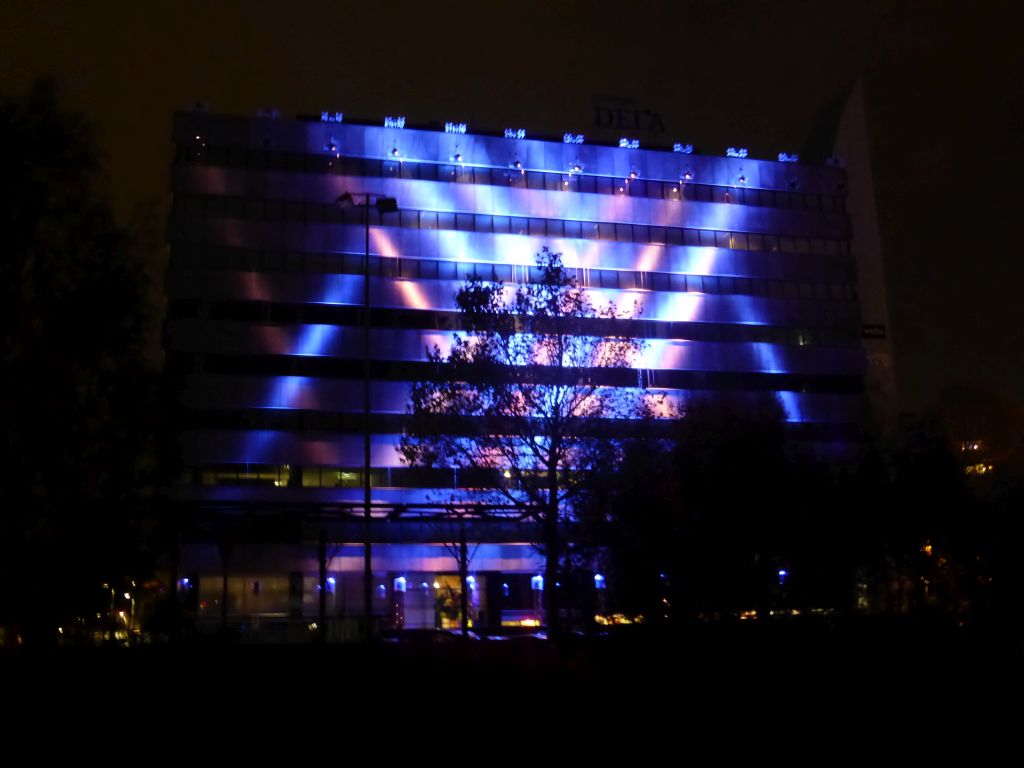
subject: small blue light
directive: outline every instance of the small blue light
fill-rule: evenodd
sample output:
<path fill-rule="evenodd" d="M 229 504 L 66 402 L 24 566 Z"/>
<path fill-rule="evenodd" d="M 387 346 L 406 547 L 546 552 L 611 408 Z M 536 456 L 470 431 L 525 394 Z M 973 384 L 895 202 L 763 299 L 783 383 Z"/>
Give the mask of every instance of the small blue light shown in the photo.
<path fill-rule="evenodd" d="M 474 576 L 470 575 L 466 577 L 467 584 L 471 590 L 476 590 L 476 580 Z"/>
<path fill-rule="evenodd" d="M 510 593 L 510 588 L 508 583 L 503 581 L 502 586 L 503 596 L 508 597 Z"/>
<path fill-rule="evenodd" d="M 404 576 L 400 576 L 394 579 L 394 591 L 397 593 L 406 593 L 407 581 Z"/>
<path fill-rule="evenodd" d="M 336 579 L 333 577 L 328 577 L 327 579 L 327 583 L 332 586 L 336 584 Z"/>
<path fill-rule="evenodd" d="M 594 574 L 594 584 L 596 589 L 601 590 L 606 589 L 606 582 L 605 578 L 602 574 L 596 573 L 598 574 Z"/>
<path fill-rule="evenodd" d="M 190 582 L 189 578 L 183 578 L 181 581 L 183 585 L 187 587 L 190 583 Z"/>
<path fill-rule="evenodd" d="M 748 158 L 748 148 L 742 148 L 728 147 L 726 151 L 727 157 L 734 158 Z"/>
<path fill-rule="evenodd" d="M 384 584 L 379 584 L 378 587 L 379 590 L 383 592 L 384 591 L 386 591 L 386 588 Z"/>
<path fill-rule="evenodd" d="M 540 575 L 536 575 L 531 578 L 531 589 L 534 591 L 544 591 L 544 577 Z"/>
<path fill-rule="evenodd" d="M 429 589 L 429 585 L 428 583 L 424 581 L 425 582 L 421 582 L 421 588 L 424 589 Z"/>

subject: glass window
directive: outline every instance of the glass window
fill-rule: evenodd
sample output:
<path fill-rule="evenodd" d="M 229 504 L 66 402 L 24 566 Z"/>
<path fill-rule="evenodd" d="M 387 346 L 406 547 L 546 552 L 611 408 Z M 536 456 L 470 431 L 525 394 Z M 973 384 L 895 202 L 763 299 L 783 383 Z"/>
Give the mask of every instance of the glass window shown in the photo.
<path fill-rule="evenodd" d="M 600 238 L 599 226 L 597 222 L 581 222 L 582 238 L 596 240 Z"/>
<path fill-rule="evenodd" d="M 652 290 L 659 291 L 666 291 L 670 289 L 670 284 L 669 275 L 665 273 L 655 272 L 647 273 L 648 285 Z"/>
<path fill-rule="evenodd" d="M 455 229 L 455 215 L 452 213 L 440 212 L 437 214 L 438 220 L 438 229 L 447 230 Z"/>
<path fill-rule="evenodd" d="M 475 231 L 475 223 L 473 214 L 459 213 L 456 216 L 456 229 L 463 231 Z"/>
<path fill-rule="evenodd" d="M 710 230 L 698 230 L 700 242 L 700 246 L 715 246 L 715 232 Z"/>
<path fill-rule="evenodd" d="M 764 243 L 763 236 L 758 233 L 748 233 L 747 237 L 749 250 L 756 251 L 760 251 L 764 250 Z"/>
<path fill-rule="evenodd" d="M 614 190 L 613 182 L 612 178 L 599 176 L 594 178 L 595 186 L 595 192 L 601 194 L 612 194 Z"/>
<path fill-rule="evenodd" d="M 531 218 L 529 221 L 529 234 L 533 236 L 545 236 L 545 223 L 543 219 Z"/>
<path fill-rule="evenodd" d="M 419 225 L 421 229 L 438 229 L 438 218 L 436 212 L 428 211 L 421 211 L 419 215 Z"/>
<path fill-rule="evenodd" d="M 458 275 L 457 265 L 455 262 L 445 261 L 438 261 L 438 277 L 442 280 L 458 280 Z"/>
<path fill-rule="evenodd" d="M 438 279 L 438 262 L 433 260 L 423 260 L 419 262 L 418 270 L 420 278 L 429 279 Z"/>
<path fill-rule="evenodd" d="M 491 232 L 493 229 L 493 216 L 482 214 L 478 214 L 475 218 L 475 230 L 479 232 Z"/>
<path fill-rule="evenodd" d="M 510 219 L 506 216 L 493 216 L 493 231 L 496 233 L 510 233 Z"/>
<path fill-rule="evenodd" d="M 733 233 L 731 247 L 740 250 L 747 250 L 747 237 L 746 233 Z"/>
<path fill-rule="evenodd" d="M 596 191 L 595 180 L 595 176 L 577 175 L 577 185 L 578 191 L 588 193 L 593 193 Z"/>
<path fill-rule="evenodd" d="M 795 251 L 800 254 L 805 254 L 810 252 L 810 239 L 808 238 L 799 237 L 794 239 Z"/>
<path fill-rule="evenodd" d="M 615 240 L 622 242 L 632 242 L 632 227 L 628 224 L 615 224 Z"/>
<path fill-rule="evenodd" d="M 701 276 L 697 275 L 688 275 L 686 280 L 687 284 L 687 290 L 691 292 L 703 292 L 703 284 Z"/>
<path fill-rule="evenodd" d="M 649 228 L 648 241 L 655 244 L 666 244 L 667 240 L 667 235 L 664 227 L 653 226 Z"/>
<path fill-rule="evenodd" d="M 719 282 L 717 277 L 713 276 L 704 276 L 702 280 L 704 292 L 709 293 L 719 293 Z"/>
<path fill-rule="evenodd" d="M 685 245 L 692 246 L 696 246 L 700 245 L 699 238 L 699 234 L 698 230 L 690 229 L 685 229 L 683 232 Z"/>
<path fill-rule="evenodd" d="M 582 237 L 582 229 L 580 221 L 564 221 L 565 236 L 569 238 L 575 238 L 577 239 Z"/>
<path fill-rule="evenodd" d="M 528 223 L 527 219 L 519 217 L 511 217 L 510 222 L 511 234 L 524 235 L 528 233 Z"/>
<path fill-rule="evenodd" d="M 402 209 L 400 212 L 400 223 L 403 228 L 419 228 L 419 212 Z"/>
<path fill-rule="evenodd" d="M 529 189 L 544 189 L 544 176 L 546 175 L 540 172 L 530 171 L 526 173 L 527 181 L 527 185 Z"/>
<path fill-rule="evenodd" d="M 683 241 L 683 230 L 678 228 L 667 228 L 665 231 L 667 244 L 674 245 L 682 245 Z"/>
<path fill-rule="evenodd" d="M 562 220 L 550 219 L 545 222 L 547 236 L 552 237 L 564 237 L 564 228 Z"/>
<path fill-rule="evenodd" d="M 771 252 L 776 252 L 780 250 L 780 242 L 778 237 L 773 235 L 766 235 L 763 236 L 764 242 L 764 250 Z"/>

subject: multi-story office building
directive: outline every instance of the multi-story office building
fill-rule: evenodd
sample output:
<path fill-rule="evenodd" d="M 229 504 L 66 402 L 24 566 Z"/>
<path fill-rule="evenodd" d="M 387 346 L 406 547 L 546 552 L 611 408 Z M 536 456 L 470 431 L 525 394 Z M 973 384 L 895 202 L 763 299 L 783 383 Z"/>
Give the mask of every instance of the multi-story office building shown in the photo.
<path fill-rule="evenodd" d="M 178 573 L 202 618 L 266 626 L 272 618 L 315 622 L 323 584 L 328 616 L 357 616 L 363 611 L 364 536 L 372 542 L 374 613 L 389 618 L 400 609 L 406 626 L 432 626 L 452 620 L 446 602 L 457 588 L 453 522 L 435 521 L 432 486 L 458 487 L 458 476 L 431 479 L 402 466 L 397 449 L 411 382 L 424 374 L 427 347 L 447 345 L 459 323 L 454 294 L 469 276 L 514 283 L 536 279 L 535 256 L 545 245 L 558 253 L 598 303 L 642 304 L 643 316 L 629 324 L 647 342 L 635 382 L 680 401 L 692 392 L 775 393 L 794 434 L 824 454 L 848 453 L 868 420 L 859 297 L 858 268 L 852 252 L 843 167 L 752 159 L 742 149 L 711 157 L 679 145 L 665 150 L 587 144 L 581 135 L 535 141 L 518 130 L 479 136 L 456 124 L 422 131 L 390 117 L 377 125 L 349 124 L 333 113 L 297 121 L 217 116 L 196 112 L 176 116 L 167 334 L 169 370 L 179 384 L 185 478 L 171 492 L 192 527 Z M 487 521 L 470 527 L 472 605 L 478 623 L 494 625 L 532 618 L 542 562 L 522 528 Z M 383 195 L 396 201 L 398 211 L 336 204 L 343 193 Z M 369 253 L 370 360 L 364 369 L 362 317 L 366 249 Z M 372 523 L 364 528 L 364 430 L 370 433 Z M 369 418 L 364 417 L 363 376 L 371 378 Z"/>

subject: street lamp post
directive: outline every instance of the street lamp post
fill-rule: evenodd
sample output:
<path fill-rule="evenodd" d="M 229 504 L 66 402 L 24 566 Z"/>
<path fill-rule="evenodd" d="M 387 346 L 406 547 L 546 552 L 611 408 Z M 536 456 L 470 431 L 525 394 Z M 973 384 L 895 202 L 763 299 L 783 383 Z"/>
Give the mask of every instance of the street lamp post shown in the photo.
<path fill-rule="evenodd" d="M 335 202 L 341 208 L 357 207 L 356 196 L 362 196 L 362 203 L 365 237 L 363 272 L 363 311 L 362 315 L 363 335 L 363 444 L 364 564 L 364 607 L 365 637 L 371 637 L 373 614 L 372 608 L 373 596 L 371 525 L 371 497 L 370 384 L 370 222 L 369 211 L 372 204 L 380 214 L 398 212 L 398 206 L 395 198 L 367 192 L 357 193 L 343 192 Z M 321 584 L 321 591 L 327 587 Z"/>

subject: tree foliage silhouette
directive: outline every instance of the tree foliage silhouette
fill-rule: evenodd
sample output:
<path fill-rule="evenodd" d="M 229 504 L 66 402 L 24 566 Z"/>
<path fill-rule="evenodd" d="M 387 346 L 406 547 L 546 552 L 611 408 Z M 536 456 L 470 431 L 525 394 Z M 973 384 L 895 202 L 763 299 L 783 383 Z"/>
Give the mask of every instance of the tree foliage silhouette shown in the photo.
<path fill-rule="evenodd" d="M 44 80 L 22 97 L 0 96 L 0 211 L 5 244 L 0 267 L 0 366 L 5 396 L 0 411 L 3 434 L 3 462 L 8 475 L 0 548 L 0 618 L 33 633 L 56 637 L 56 624 L 90 609 L 100 599 L 100 582 L 111 582 L 136 570 L 142 528 L 138 524 L 139 482 L 152 448 L 147 435 L 147 414 L 152 412 L 155 376 L 142 364 L 152 312 L 147 311 L 145 272 L 138 243 L 118 224 L 100 191 L 103 165 L 91 125 L 61 106 L 56 84 Z"/>
<path fill-rule="evenodd" d="M 636 387 L 633 366 L 644 348 L 642 340 L 615 332 L 623 315 L 612 306 L 595 307 L 572 273 L 563 266 L 560 255 L 545 248 L 538 254 L 534 280 L 516 287 L 471 280 L 456 294 L 465 332 L 456 334 L 449 350 L 436 347 L 427 353 L 436 375 L 413 384 L 409 408 L 410 423 L 398 450 L 409 465 L 451 467 L 478 486 L 475 492 L 450 499 L 450 503 L 472 505 L 482 515 L 496 514 L 496 508 L 539 529 L 538 543 L 546 559 L 544 601 L 548 626 L 556 630 L 559 620 L 557 601 L 560 565 L 566 556 L 565 526 L 572 522 L 574 505 L 597 462 L 621 436 L 607 421 L 644 414 L 645 402 Z"/>

